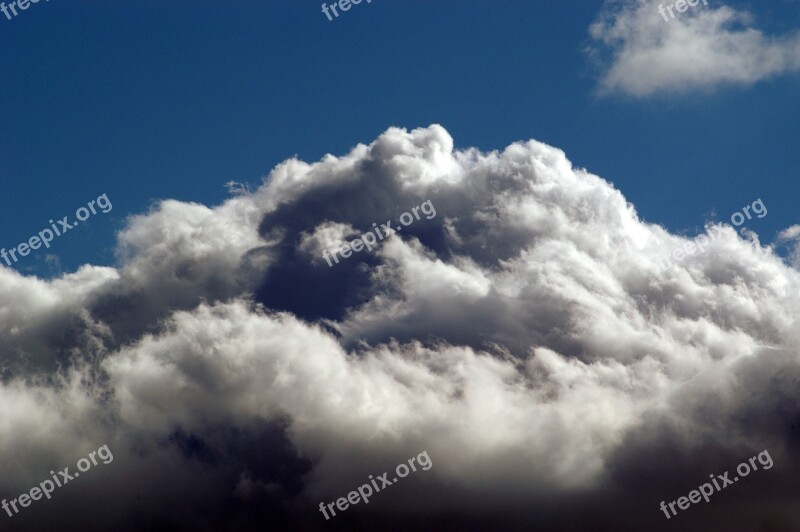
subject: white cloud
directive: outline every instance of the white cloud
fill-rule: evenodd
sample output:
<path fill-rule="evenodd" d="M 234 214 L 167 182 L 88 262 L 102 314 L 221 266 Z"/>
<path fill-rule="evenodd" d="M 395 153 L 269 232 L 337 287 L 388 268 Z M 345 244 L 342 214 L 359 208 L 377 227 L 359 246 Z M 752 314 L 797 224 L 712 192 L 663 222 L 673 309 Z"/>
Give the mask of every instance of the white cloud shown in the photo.
<path fill-rule="evenodd" d="M 714 2 L 706 6 L 702 3 L 666 20 L 658 12 L 659 3 L 646 0 L 609 0 L 601 13 L 590 27 L 590 33 L 595 42 L 588 48 L 593 57 L 605 56 L 600 87 L 602 92 L 623 92 L 639 97 L 661 92 L 679 92 L 697 89 L 707 89 L 728 84 L 748 85 L 782 74 L 800 70 L 800 32 L 777 36 L 767 35 L 756 26 L 756 20 L 750 13 Z"/>
<path fill-rule="evenodd" d="M 500 513 L 511 504 L 528 509 L 536 520 L 578 500 L 583 506 L 572 528 L 586 528 L 606 512 L 632 529 L 662 518 L 657 510 L 623 511 L 693 486 L 691 479 L 731 467 L 752 451 L 767 448 L 790 480 L 793 438 L 787 427 L 796 420 L 800 307 L 800 274 L 767 248 L 724 227 L 704 252 L 664 266 L 656 259 L 689 240 L 642 221 L 621 193 L 600 177 L 574 168 L 561 150 L 533 141 L 516 143 L 498 152 L 453 151 L 453 140 L 441 126 L 408 131 L 394 128 L 348 154 L 309 164 L 294 160 L 279 165 L 257 191 L 241 191 L 217 208 L 166 200 L 131 220 L 119 236 L 122 263 L 118 269 L 88 267 L 50 282 L 0 269 L 0 347 L 9 354 L 0 388 L 0 444 L 0 489 L 19 494 L 50 469 L 71 464 L 86 451 L 108 442 L 116 458 L 96 476 L 81 475 L 88 497 L 102 497 L 97 514 L 72 513 L 72 524 L 94 527 L 136 508 L 146 523 L 215 523 L 217 529 L 233 529 L 262 512 L 290 512 L 293 526 L 306 529 L 320 499 L 330 500 L 425 449 L 435 464 L 425 477 L 382 495 L 384 509 L 450 508 L 457 516 L 479 507 Z M 429 199 L 438 217 L 416 221 L 372 253 L 361 253 L 330 268 L 316 253 L 348 231 L 363 232 Z M 773 492 L 741 492 L 752 507 L 775 505 Z M 40 523 L 67 510 L 53 504 L 38 507 Z M 781 509 L 774 514 L 781 524 L 796 524 Z"/>

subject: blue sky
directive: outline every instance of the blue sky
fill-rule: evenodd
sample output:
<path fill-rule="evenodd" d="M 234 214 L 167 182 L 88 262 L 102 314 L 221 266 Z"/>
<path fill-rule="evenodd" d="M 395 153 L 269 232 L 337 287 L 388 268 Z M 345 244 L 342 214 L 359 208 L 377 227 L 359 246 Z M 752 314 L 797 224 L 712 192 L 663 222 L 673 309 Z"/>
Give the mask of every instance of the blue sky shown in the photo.
<path fill-rule="evenodd" d="M 800 222 L 798 173 L 800 166 L 800 74 L 790 73 L 750 84 L 723 85 L 701 90 L 663 92 L 643 97 L 622 93 L 598 94 L 599 72 L 585 51 L 591 43 L 589 29 L 604 2 L 515 1 L 511 2 L 375 1 L 361 3 L 330 23 L 321 12 L 319 1 L 168 2 L 70 2 L 56 0 L 34 4 L 10 21 L 0 15 L 0 95 L 0 176 L 7 192 L 0 197 L 1 246 L 12 247 L 105 192 L 114 209 L 55 241 L 49 253 L 57 255 L 65 272 L 85 263 L 113 265 L 114 236 L 129 215 L 146 211 L 153 200 L 172 198 L 215 205 L 229 196 L 223 184 L 231 180 L 255 184 L 276 164 L 293 155 L 312 162 L 328 152 L 342 154 L 357 142 L 369 142 L 391 125 L 413 128 L 440 122 L 462 148 L 501 149 L 513 141 L 533 138 L 563 149 L 574 163 L 615 183 L 644 219 L 694 234 L 714 211 L 721 221 L 760 196 L 770 212 L 766 218 L 745 224 L 769 242 L 779 230 Z M 798 3 L 776 1 L 742 5 L 755 14 L 758 27 L 777 35 L 800 26 Z M 22 272 L 48 276 L 55 273 L 41 249 L 14 265 Z"/>

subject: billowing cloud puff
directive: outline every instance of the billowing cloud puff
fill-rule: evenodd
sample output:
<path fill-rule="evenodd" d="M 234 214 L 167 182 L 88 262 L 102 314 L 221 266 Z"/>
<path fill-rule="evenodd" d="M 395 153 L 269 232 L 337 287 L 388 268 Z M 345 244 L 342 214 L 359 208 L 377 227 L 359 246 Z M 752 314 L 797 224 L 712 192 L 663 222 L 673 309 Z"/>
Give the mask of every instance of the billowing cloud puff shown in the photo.
<path fill-rule="evenodd" d="M 757 28 L 755 19 L 750 13 L 715 2 L 697 1 L 696 7 L 682 6 L 685 12 L 677 12 L 673 2 L 658 3 L 646 0 L 609 0 L 589 30 L 594 42 L 587 51 L 602 64 L 601 92 L 623 92 L 639 97 L 659 92 L 681 92 L 693 89 L 705 89 L 728 84 L 748 85 L 782 74 L 800 70 L 800 31 L 774 37 Z"/>
<path fill-rule="evenodd" d="M 237 530 L 268 524 L 281 529 L 319 529 L 329 525 L 397 530 L 435 523 L 435 528 L 560 529 L 660 529 L 670 524 L 658 507 L 767 448 L 776 465 L 716 495 L 714 501 L 679 516 L 685 530 L 713 523 L 786 529 L 800 525 L 790 499 L 798 486 L 800 297 L 799 273 L 751 234 L 743 238 L 727 225 L 711 226 L 708 245 L 677 262 L 663 259 L 690 240 L 641 221 L 622 193 L 598 176 L 572 166 L 562 151 L 535 141 L 515 143 L 502 151 L 454 150 L 451 135 L 437 125 L 412 131 L 391 128 L 372 143 L 312 164 L 292 159 L 277 166 L 255 192 L 242 189 L 217 208 L 168 200 L 131 219 L 119 236 L 118 268 L 87 267 L 48 282 L 0 269 L 0 346 L 5 354 L 0 392 L 0 490 L 10 500 L 106 443 L 114 454 L 113 462 L 99 466 L 3 522 L 21 530 L 57 522 L 66 527 L 153 529 Z M 317 509 L 425 450 L 433 464 L 327 522 Z M 380 231 L 379 244 L 328 264 L 323 255 L 370 231 Z M 414 219 L 413 209 L 427 202 L 436 210 Z M 788 228 L 778 240 L 796 239 L 796 228 Z"/>

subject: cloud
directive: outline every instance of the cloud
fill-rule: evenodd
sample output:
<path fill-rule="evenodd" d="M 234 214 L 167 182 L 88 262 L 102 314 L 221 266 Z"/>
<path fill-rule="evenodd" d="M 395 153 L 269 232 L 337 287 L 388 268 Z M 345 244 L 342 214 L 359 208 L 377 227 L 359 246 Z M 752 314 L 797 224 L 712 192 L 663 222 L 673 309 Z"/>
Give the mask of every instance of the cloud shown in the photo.
<path fill-rule="evenodd" d="M 789 244 L 792 261 L 796 268 L 800 266 L 800 240 L 800 225 L 793 225 L 783 230 L 777 235 L 776 240 L 780 243 Z"/>
<path fill-rule="evenodd" d="M 640 98 L 662 92 L 683 92 L 693 90 L 706 90 L 725 85 L 749 86 L 759 81 L 800 70 L 800 32 L 770 36 L 757 28 L 755 17 L 748 12 L 714 2 L 707 6 L 702 3 L 682 13 L 675 12 L 675 19 L 666 14 L 667 21 L 659 14 L 658 4 L 643 0 L 609 0 L 589 29 L 593 42 L 588 49 L 589 54 L 601 65 L 602 75 L 599 86 L 601 93 L 623 92 Z"/>
<path fill-rule="evenodd" d="M 57 518 L 64 527 L 107 528 L 128 521 L 130 529 L 233 530 L 269 524 L 278 529 L 320 530 L 326 522 L 316 509 L 424 450 L 435 464 L 336 518 L 345 527 L 412 529 L 438 518 L 442 529 L 466 527 L 584 529 L 603 523 L 612 528 L 659 530 L 668 524 L 657 503 L 687 493 L 709 474 L 730 469 L 766 447 L 776 465 L 681 518 L 688 529 L 733 519 L 743 526 L 799 526 L 791 496 L 797 490 L 800 407 L 797 401 L 800 274 L 756 238 L 745 239 L 723 224 L 705 251 L 668 264 L 658 259 L 689 240 L 642 221 L 621 193 L 601 177 L 573 167 L 562 151 L 537 141 L 517 142 L 500 151 L 456 150 L 447 130 L 437 125 L 411 131 L 395 128 L 339 157 L 329 155 L 312 164 L 293 159 L 278 165 L 254 192 L 238 187 L 230 199 L 215 208 L 167 199 L 129 220 L 118 239 L 118 268 L 87 267 L 48 282 L 0 269 L 0 348 L 6 356 L 0 388 L 0 491 L 10 499 L 107 442 L 116 459 L 60 489 L 52 501 L 39 501 L 3 523 L 21 529 L 44 527 Z M 438 216 L 413 222 L 371 252 L 363 251 L 330 267 L 320 256 L 322 248 L 381 224 L 430 199 Z"/>

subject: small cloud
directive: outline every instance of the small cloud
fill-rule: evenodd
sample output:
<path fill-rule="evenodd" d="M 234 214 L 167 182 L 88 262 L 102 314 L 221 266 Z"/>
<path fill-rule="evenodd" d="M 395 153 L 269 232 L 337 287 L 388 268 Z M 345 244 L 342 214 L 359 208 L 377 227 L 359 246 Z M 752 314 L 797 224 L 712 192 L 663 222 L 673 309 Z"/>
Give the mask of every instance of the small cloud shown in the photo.
<path fill-rule="evenodd" d="M 800 236 L 800 224 L 797 224 L 785 229 L 778 234 L 778 240 L 785 241 L 797 240 Z"/>
<path fill-rule="evenodd" d="M 49 254 L 45 254 L 44 261 L 47 266 L 50 275 L 55 276 L 59 275 L 63 273 L 62 265 L 61 264 L 60 259 L 57 255 Z"/>
<path fill-rule="evenodd" d="M 608 0 L 589 30 L 594 42 L 587 50 L 590 57 L 597 59 L 603 72 L 599 87 L 601 93 L 621 92 L 640 97 L 666 91 L 681 92 L 696 89 L 708 89 L 727 84 L 748 86 L 765 79 L 800 70 L 800 32 L 771 37 L 755 27 L 755 19 L 750 13 L 723 5 L 719 7 L 707 6 L 702 2 L 683 13 L 676 13 L 674 18 L 660 14 L 658 3 L 641 0 Z"/>
<path fill-rule="evenodd" d="M 225 183 L 225 186 L 229 193 L 234 196 L 242 196 L 247 195 L 251 193 L 249 185 L 245 184 L 232 180 Z"/>
<path fill-rule="evenodd" d="M 790 258 L 791 262 L 796 268 L 800 268 L 800 223 L 789 227 L 780 232 L 777 236 L 777 241 L 780 243 L 787 243 L 790 250 Z"/>

